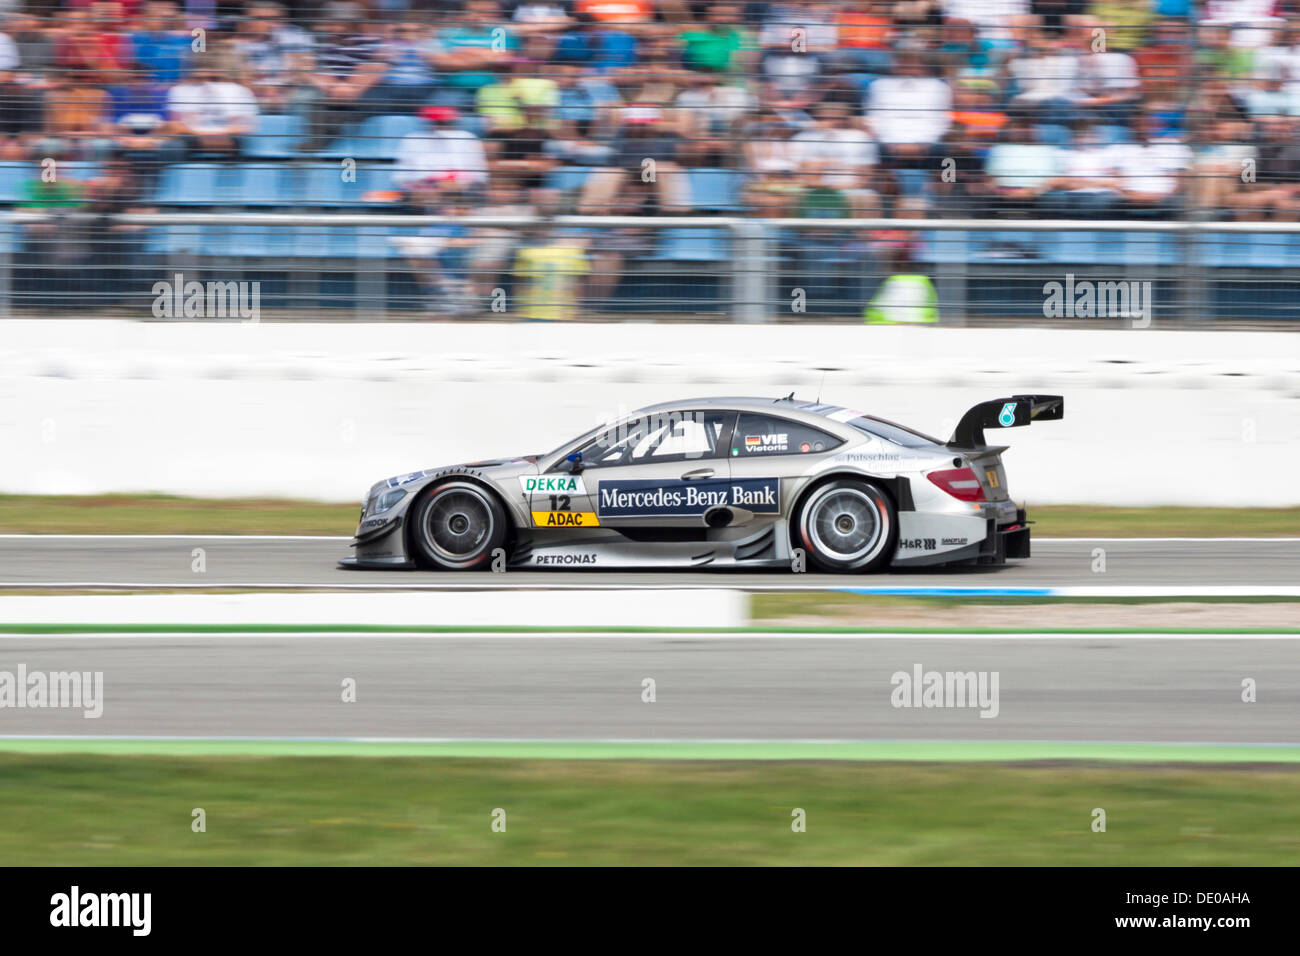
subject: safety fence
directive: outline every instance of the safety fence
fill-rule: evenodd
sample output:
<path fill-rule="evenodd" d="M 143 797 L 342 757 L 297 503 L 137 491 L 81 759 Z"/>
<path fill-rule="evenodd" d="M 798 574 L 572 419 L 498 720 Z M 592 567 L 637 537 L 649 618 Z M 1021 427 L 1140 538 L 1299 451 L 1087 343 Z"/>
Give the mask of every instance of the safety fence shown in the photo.
<path fill-rule="evenodd" d="M 1300 223 L 1203 221 L 745 218 L 560 215 L 552 217 L 194 212 L 94 215 L 81 212 L 15 211 L 0 218 L 0 315 L 107 315 L 159 320 L 392 319 L 450 318 L 545 321 L 634 319 L 748 322 L 851 321 L 962 324 L 991 321 L 1169 327 L 1300 319 Z"/>

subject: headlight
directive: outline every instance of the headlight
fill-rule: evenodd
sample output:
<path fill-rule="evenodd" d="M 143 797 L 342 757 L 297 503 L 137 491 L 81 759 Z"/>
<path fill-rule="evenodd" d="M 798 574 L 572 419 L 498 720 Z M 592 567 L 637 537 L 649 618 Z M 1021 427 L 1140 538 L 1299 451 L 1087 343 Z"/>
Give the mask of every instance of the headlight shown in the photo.
<path fill-rule="evenodd" d="M 368 501 L 365 513 L 367 516 L 381 514 L 391 509 L 406 496 L 406 491 L 400 488 L 385 492 Z"/>

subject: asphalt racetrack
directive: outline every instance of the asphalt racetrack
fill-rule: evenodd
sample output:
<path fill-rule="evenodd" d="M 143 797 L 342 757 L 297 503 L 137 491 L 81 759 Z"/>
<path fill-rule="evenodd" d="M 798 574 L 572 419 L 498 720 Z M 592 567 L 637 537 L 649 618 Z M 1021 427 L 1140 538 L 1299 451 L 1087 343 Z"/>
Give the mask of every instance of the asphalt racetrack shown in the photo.
<path fill-rule="evenodd" d="M 103 671 L 102 716 L 88 720 L 76 709 L 6 709 L 0 712 L 0 735 L 126 735 L 228 738 L 427 738 L 470 740 L 844 740 L 1063 741 L 1300 744 L 1300 657 L 1296 638 L 1070 637 L 1004 638 L 772 635 L 768 636 L 598 635 L 497 636 L 453 635 L 38 637 L 0 637 L 0 671 Z M 895 708 L 892 676 L 921 666 L 925 671 L 998 672 L 995 716 L 981 717 L 988 707 Z M 1244 678 L 1258 681 L 1258 701 L 1242 702 Z M 340 687 L 347 678 L 355 680 L 356 702 L 343 703 Z M 655 702 L 643 701 L 643 680 L 655 680 Z"/>
<path fill-rule="evenodd" d="M 338 558 L 351 554 L 347 538 L 308 537 L 0 535 L 0 587 L 161 587 L 418 588 L 709 587 L 780 589 L 831 587 L 960 587 L 1005 589 L 1109 585 L 1127 587 L 1295 587 L 1300 584 L 1300 539 L 1041 539 L 1033 542 L 1033 557 L 998 568 L 965 568 L 853 576 L 782 572 L 652 572 L 551 570 L 461 573 L 344 570 L 335 565 Z M 202 549 L 202 572 L 195 572 L 195 549 Z"/>

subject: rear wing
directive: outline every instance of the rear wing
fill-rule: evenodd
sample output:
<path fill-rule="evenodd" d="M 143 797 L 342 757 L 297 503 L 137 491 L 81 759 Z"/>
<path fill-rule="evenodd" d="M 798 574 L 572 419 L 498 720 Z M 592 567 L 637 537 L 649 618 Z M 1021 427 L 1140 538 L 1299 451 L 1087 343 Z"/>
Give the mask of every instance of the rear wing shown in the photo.
<path fill-rule="evenodd" d="M 948 443 L 948 447 L 974 449 L 985 446 L 984 427 L 1015 427 L 1028 425 L 1035 421 L 1063 420 L 1064 408 L 1063 395 L 1016 395 L 1011 397 L 983 402 L 969 409 L 962 417 Z"/>

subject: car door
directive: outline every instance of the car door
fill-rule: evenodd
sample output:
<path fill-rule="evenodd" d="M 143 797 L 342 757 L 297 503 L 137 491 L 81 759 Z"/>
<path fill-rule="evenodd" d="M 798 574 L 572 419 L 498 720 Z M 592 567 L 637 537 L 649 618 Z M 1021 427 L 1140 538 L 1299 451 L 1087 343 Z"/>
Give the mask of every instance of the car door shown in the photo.
<path fill-rule="evenodd" d="M 581 526 L 620 527 L 702 527 L 704 513 L 726 500 L 730 475 L 727 453 L 735 413 L 723 410 L 675 410 L 635 416 L 618 423 L 578 449 L 582 455 L 581 488 L 567 500 L 556 499 L 555 508 L 581 509 Z"/>
<path fill-rule="evenodd" d="M 732 482 L 737 488 L 733 495 L 742 501 L 747 497 L 757 502 L 757 506 L 748 509 L 758 514 L 778 513 L 780 509 L 770 509 L 765 500 L 766 489 L 776 486 L 778 502 L 789 499 L 789 485 L 806 467 L 796 459 L 817 457 L 843 443 L 842 439 L 811 425 L 774 415 L 741 411 L 731 440 L 729 452 Z"/>

